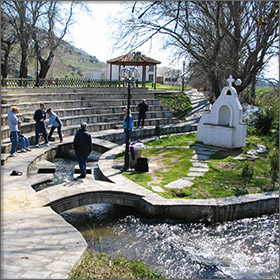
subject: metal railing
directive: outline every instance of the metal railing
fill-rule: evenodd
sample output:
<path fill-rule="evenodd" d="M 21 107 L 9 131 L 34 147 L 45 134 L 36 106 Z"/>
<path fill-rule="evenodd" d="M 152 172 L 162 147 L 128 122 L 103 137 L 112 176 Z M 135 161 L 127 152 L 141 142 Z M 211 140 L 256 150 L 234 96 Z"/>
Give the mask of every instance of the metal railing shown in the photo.
<path fill-rule="evenodd" d="M 2 77 L 1 82 L 2 87 L 11 87 L 9 88 L 26 87 L 30 88 L 37 87 L 101 87 L 105 88 L 110 87 L 120 87 L 121 85 L 120 81 L 115 80 L 109 81 L 111 80 L 101 80 L 89 79 L 67 78 L 45 79 L 39 79 L 38 82 L 34 79 L 24 78 L 3 78 Z"/>

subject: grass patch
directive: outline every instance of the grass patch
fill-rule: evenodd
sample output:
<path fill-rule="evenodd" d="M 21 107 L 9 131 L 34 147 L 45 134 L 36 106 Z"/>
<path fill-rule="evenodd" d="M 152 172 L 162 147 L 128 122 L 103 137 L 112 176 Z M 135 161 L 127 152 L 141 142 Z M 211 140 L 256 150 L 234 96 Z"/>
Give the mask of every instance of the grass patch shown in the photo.
<path fill-rule="evenodd" d="M 127 178 L 147 188 L 151 189 L 151 185 L 156 185 L 161 187 L 166 191 L 159 194 L 166 198 L 190 198 L 194 199 L 203 198 L 221 198 L 229 196 L 237 196 L 252 193 L 257 193 L 276 190 L 279 188 L 277 183 L 274 187 L 271 183 L 271 168 L 269 155 L 274 152 L 279 153 L 279 149 L 269 136 L 248 136 L 246 140 L 249 144 L 245 147 L 240 149 L 223 150 L 211 156 L 209 162 L 207 163 L 209 170 L 204 176 L 195 178 L 193 186 L 182 189 L 172 189 L 164 188 L 167 184 L 183 177 L 188 177 L 189 169 L 192 165 L 191 158 L 194 155 L 192 147 L 188 149 L 179 147 L 168 148 L 168 146 L 186 146 L 190 143 L 196 141 L 196 134 L 185 134 L 176 136 L 163 137 L 159 139 L 144 143 L 150 148 L 147 150 L 143 150 L 142 156 L 149 158 L 149 166 L 154 163 L 159 167 L 156 169 L 150 168 L 150 171 L 145 173 L 133 172 L 127 172 L 122 174 Z M 269 150 L 269 154 L 264 154 L 260 154 L 254 162 L 247 161 L 243 162 L 233 159 L 238 155 L 245 155 L 249 150 L 257 148 L 257 144 L 266 145 Z M 251 175 L 246 178 L 246 171 L 251 170 Z"/>
<path fill-rule="evenodd" d="M 103 253 L 99 253 L 87 251 L 84 256 L 80 264 L 75 268 L 74 268 L 69 276 L 70 279 L 165 279 L 165 278 L 156 273 L 154 270 L 150 270 L 148 266 L 140 262 L 136 261 L 129 261 L 123 258 L 112 259 L 107 255 Z"/>
<path fill-rule="evenodd" d="M 175 91 L 182 91 L 182 85 L 173 85 L 161 84 L 157 83 L 156 85 L 156 89 L 158 90 Z M 146 87 L 150 89 L 154 89 L 153 83 L 151 82 L 147 82 L 146 85 Z M 187 85 L 185 87 L 185 91 L 187 91 L 191 89 L 192 89 L 192 87 Z M 142 85 L 141 81 L 140 83 L 139 81 L 138 87 L 141 87 Z"/>
<path fill-rule="evenodd" d="M 185 93 L 180 92 L 177 93 L 166 93 L 156 94 L 155 97 L 160 100 L 162 104 L 168 108 L 168 110 L 172 112 L 174 116 L 175 116 L 180 120 L 184 120 L 192 110 L 192 107 L 190 99 Z"/>

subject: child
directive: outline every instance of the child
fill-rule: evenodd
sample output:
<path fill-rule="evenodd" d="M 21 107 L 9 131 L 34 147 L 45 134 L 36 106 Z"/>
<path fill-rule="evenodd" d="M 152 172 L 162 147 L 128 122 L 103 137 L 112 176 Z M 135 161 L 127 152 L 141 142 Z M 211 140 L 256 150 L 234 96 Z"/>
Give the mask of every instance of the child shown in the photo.
<path fill-rule="evenodd" d="M 28 138 L 19 132 L 18 131 L 18 135 L 21 146 L 21 152 L 24 152 L 31 151 L 29 143 Z"/>

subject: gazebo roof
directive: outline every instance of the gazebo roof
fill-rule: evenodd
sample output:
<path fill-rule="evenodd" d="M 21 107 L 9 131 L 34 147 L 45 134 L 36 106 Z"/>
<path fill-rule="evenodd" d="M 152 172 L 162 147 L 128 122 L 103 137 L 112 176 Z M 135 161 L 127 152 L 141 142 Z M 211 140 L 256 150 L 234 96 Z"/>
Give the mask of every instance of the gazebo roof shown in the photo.
<path fill-rule="evenodd" d="M 154 65 L 159 64 L 162 62 L 153 59 L 141 54 L 141 52 L 132 52 L 125 55 L 112 59 L 107 61 L 107 63 L 117 65 L 126 65 L 137 66 Z"/>

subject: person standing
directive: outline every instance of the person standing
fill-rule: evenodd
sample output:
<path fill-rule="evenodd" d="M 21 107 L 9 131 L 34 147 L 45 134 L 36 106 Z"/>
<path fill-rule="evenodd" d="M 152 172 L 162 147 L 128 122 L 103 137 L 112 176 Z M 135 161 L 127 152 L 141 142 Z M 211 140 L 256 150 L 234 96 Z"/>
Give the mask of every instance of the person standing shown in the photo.
<path fill-rule="evenodd" d="M 53 124 L 50 131 L 48 137 L 49 142 L 50 140 L 52 135 L 55 129 L 57 128 L 57 131 L 60 139 L 60 143 L 64 141 L 63 140 L 61 132 L 62 122 L 58 116 L 58 115 L 53 112 L 51 108 L 50 107 L 47 111 L 47 112 L 49 115 L 49 120 L 47 124 L 46 124 L 47 126 L 51 124 Z"/>
<path fill-rule="evenodd" d="M 75 135 L 73 145 L 74 143 L 74 148 L 78 161 L 81 175 L 74 179 L 74 180 L 81 179 L 86 177 L 86 169 L 87 159 L 92 150 L 92 141 L 90 133 L 87 130 L 87 124 L 84 122 L 82 122 L 80 128 Z"/>
<path fill-rule="evenodd" d="M 131 114 L 129 114 L 129 142 L 131 142 L 132 133 L 133 123 L 133 118 Z M 123 121 L 124 137 L 124 143 L 126 143 L 126 137 L 127 121 L 127 110 L 124 111 L 125 116 L 124 123 Z"/>
<path fill-rule="evenodd" d="M 39 133 L 43 133 L 43 135 L 45 142 L 46 145 L 49 146 L 49 142 L 48 140 L 46 128 L 45 124 L 46 116 L 45 108 L 45 104 L 41 103 L 40 105 L 40 109 L 37 109 L 34 114 L 33 119 L 36 121 L 35 126 L 35 143 L 36 147 L 39 147 Z"/>
<path fill-rule="evenodd" d="M 144 122 L 146 117 L 146 113 L 148 110 L 148 105 L 146 103 L 146 99 L 143 99 L 141 103 L 138 104 L 139 115 L 138 116 L 138 124 L 137 128 L 141 127 L 140 126 L 140 122 L 141 124 L 142 129 L 144 126 Z M 141 122 L 142 120 L 142 124 Z"/>
<path fill-rule="evenodd" d="M 8 121 L 10 132 L 10 137 L 12 144 L 10 157 L 14 157 L 18 156 L 17 149 L 17 148 L 19 141 L 19 136 L 18 138 L 19 131 L 19 127 L 21 124 L 21 122 L 16 115 L 18 112 L 18 107 L 12 105 L 11 110 L 8 111 Z"/>

